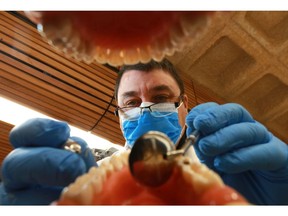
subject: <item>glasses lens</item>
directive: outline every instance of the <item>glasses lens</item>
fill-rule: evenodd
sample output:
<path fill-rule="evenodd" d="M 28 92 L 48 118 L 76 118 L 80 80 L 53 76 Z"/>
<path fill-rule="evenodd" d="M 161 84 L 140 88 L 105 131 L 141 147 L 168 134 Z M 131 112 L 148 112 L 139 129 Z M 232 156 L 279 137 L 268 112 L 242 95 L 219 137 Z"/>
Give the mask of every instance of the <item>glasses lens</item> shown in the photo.
<path fill-rule="evenodd" d="M 162 117 L 170 115 L 178 112 L 178 108 L 180 107 L 182 103 L 178 106 L 176 104 L 178 103 L 158 103 L 156 104 L 152 104 L 148 106 L 142 107 L 136 107 L 123 110 L 119 110 L 120 117 L 124 120 L 134 121 L 139 119 L 143 112 L 149 112 L 155 117 Z"/>
<path fill-rule="evenodd" d="M 170 115 L 176 112 L 177 114 L 177 108 L 175 104 L 176 103 L 157 103 L 159 104 L 154 104 L 154 105 L 150 107 L 151 113 L 153 116 L 157 117 L 161 117 L 165 116 Z"/>
<path fill-rule="evenodd" d="M 139 119 L 139 117 L 141 113 L 141 108 L 139 107 L 135 107 L 133 108 L 128 109 L 130 110 L 126 110 L 124 113 L 121 109 L 121 112 L 119 113 L 121 118 L 123 119 L 121 120 L 125 120 L 134 121 L 138 119 Z"/>

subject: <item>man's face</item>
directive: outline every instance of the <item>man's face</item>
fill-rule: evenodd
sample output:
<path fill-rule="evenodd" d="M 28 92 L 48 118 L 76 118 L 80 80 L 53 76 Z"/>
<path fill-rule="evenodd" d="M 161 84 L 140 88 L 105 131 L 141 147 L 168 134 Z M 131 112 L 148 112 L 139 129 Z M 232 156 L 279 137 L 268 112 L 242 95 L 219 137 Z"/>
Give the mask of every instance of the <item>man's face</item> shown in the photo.
<path fill-rule="evenodd" d="M 166 72 L 159 69 L 155 69 L 155 70 L 147 72 L 142 72 L 135 70 L 126 71 L 123 75 L 119 86 L 117 98 L 118 98 L 117 102 L 119 107 L 122 107 L 130 105 L 141 104 L 141 102 L 148 102 L 159 103 L 163 102 L 168 98 L 174 99 L 177 103 L 179 100 L 180 90 L 176 82 L 170 74 Z M 185 94 L 183 97 L 183 104 L 178 108 L 179 124 L 183 127 L 185 124 L 185 118 L 187 114 L 188 100 L 187 96 Z M 119 118 L 120 122 L 120 126 L 123 133 L 121 118 Z"/>

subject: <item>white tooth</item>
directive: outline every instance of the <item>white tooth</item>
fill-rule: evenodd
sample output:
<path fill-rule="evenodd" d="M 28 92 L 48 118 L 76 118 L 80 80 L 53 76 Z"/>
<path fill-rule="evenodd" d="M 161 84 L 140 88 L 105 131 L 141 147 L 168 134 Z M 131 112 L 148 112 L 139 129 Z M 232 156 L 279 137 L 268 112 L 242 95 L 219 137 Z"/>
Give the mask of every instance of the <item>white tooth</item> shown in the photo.
<path fill-rule="evenodd" d="M 93 187 L 93 194 L 95 195 L 99 194 L 102 190 L 103 186 L 103 181 L 101 177 L 96 177 L 91 180 L 91 184 Z"/>
<path fill-rule="evenodd" d="M 94 167 L 89 170 L 88 174 L 90 178 L 91 179 L 96 181 L 96 179 L 98 183 L 101 183 L 101 185 L 98 185 L 102 187 L 102 183 L 106 181 L 107 178 L 105 169 L 102 169 L 102 167 Z"/>
<path fill-rule="evenodd" d="M 113 155 L 111 158 L 110 162 L 114 168 L 115 171 L 118 171 L 123 168 L 123 163 L 121 159 L 122 158 L 116 155 Z"/>
<path fill-rule="evenodd" d="M 94 57 L 91 55 L 86 55 L 83 57 L 83 61 L 88 64 L 90 64 L 94 61 Z"/>
<path fill-rule="evenodd" d="M 113 174 L 114 168 L 114 167 L 110 162 L 111 158 L 108 158 L 102 162 L 100 167 L 99 168 L 104 170 L 102 171 L 105 171 L 107 178 L 112 172 Z"/>
<path fill-rule="evenodd" d="M 120 158 L 123 165 L 124 166 L 128 166 L 128 160 L 130 152 L 131 151 L 124 151 L 126 152 L 122 152 L 120 155 L 119 153 L 119 158 Z"/>
<path fill-rule="evenodd" d="M 185 157 L 181 157 L 178 161 L 177 164 L 182 170 L 182 174 L 185 181 L 193 186 L 194 189 L 197 194 L 200 194 L 212 186 L 218 185 L 222 185 L 224 184 L 220 177 L 215 173 L 209 169 L 203 164 L 193 162 L 190 158 Z"/>
<path fill-rule="evenodd" d="M 93 198 L 94 195 L 100 193 L 102 189 L 102 185 L 104 180 L 106 179 L 106 175 L 104 170 L 99 168 L 93 167 L 92 167 L 87 174 L 85 174 L 77 178 L 76 181 L 63 190 L 62 194 L 62 198 L 72 200 L 74 200 L 76 203 L 84 205 L 88 205 L 92 204 Z"/>
<path fill-rule="evenodd" d="M 89 178 L 87 174 L 85 174 L 80 176 L 76 179 L 75 184 L 83 184 L 89 180 Z"/>
<path fill-rule="evenodd" d="M 125 152 L 118 154 L 117 153 L 113 155 L 112 156 L 110 160 L 110 162 L 113 166 L 116 171 L 117 171 L 121 170 L 124 166 L 128 165 L 128 157 L 129 153 Z"/>
<path fill-rule="evenodd" d="M 191 184 L 194 189 L 194 191 L 198 194 L 199 194 L 205 190 L 209 185 L 207 184 L 209 183 L 205 178 L 200 175 L 199 175 L 194 171 L 188 167 L 187 166 L 183 168 L 182 169 L 182 174 L 184 179 L 187 183 Z"/>
<path fill-rule="evenodd" d="M 81 38 L 80 37 L 77 33 L 73 32 L 68 39 L 66 46 L 69 48 L 73 49 L 74 51 L 77 50 L 77 49 L 79 46 L 81 42 Z"/>
<path fill-rule="evenodd" d="M 106 174 L 104 169 L 94 167 L 90 169 L 88 173 L 90 179 L 90 183 L 93 185 L 94 193 L 95 194 L 97 194 L 101 192 L 102 190 L 103 183 L 106 179 Z"/>
<path fill-rule="evenodd" d="M 94 190 L 93 192 L 94 187 L 91 183 L 90 181 L 82 185 L 80 193 L 78 199 L 80 202 L 80 204 L 87 205 L 93 204 L 92 203 L 93 200 L 92 200 L 94 192 Z"/>
<path fill-rule="evenodd" d="M 209 179 L 210 183 L 214 185 L 222 185 L 224 184 L 222 180 L 218 174 L 217 174 L 213 171 L 209 169 L 206 165 L 197 163 L 192 163 L 192 169 L 194 168 L 195 171 L 204 177 L 204 178 Z"/>
<path fill-rule="evenodd" d="M 64 189 L 61 195 L 61 200 L 66 200 L 64 199 L 75 201 L 75 203 L 85 205 L 89 205 L 93 204 L 93 197 L 101 192 L 103 187 L 103 182 L 105 182 L 108 176 L 116 170 L 120 170 L 121 169 L 128 164 L 129 151 L 128 151 L 118 154 L 120 155 L 114 155 L 110 158 L 103 161 L 99 167 L 93 167 L 89 169 L 88 173 L 81 176 L 76 179 L 74 183 L 70 184 L 69 186 Z"/>
<path fill-rule="evenodd" d="M 88 172 L 88 174 L 95 174 L 96 173 L 98 168 L 94 166 L 90 168 Z"/>
<path fill-rule="evenodd" d="M 121 159 L 124 166 L 128 165 L 128 159 L 130 152 L 130 150 L 125 150 L 127 151 L 121 152 L 120 151 L 119 155 Z"/>
<path fill-rule="evenodd" d="M 72 184 L 71 184 L 63 190 L 61 195 L 61 199 L 66 200 L 66 199 L 71 200 L 75 200 L 73 201 L 78 202 L 78 198 L 80 193 L 79 191 L 81 187 L 81 186 L 74 183 Z"/>
<path fill-rule="evenodd" d="M 137 51 L 139 54 L 138 54 L 141 61 L 141 62 L 145 63 L 149 61 L 150 61 L 150 57 L 148 49 L 145 47 L 139 48 L 138 46 Z"/>
<path fill-rule="evenodd" d="M 74 201 L 80 204 L 87 205 L 92 203 L 93 190 L 92 189 L 89 182 L 89 176 L 86 174 L 77 178 L 75 183 L 71 184 L 69 187 L 64 189 L 62 195 L 63 197 Z"/>

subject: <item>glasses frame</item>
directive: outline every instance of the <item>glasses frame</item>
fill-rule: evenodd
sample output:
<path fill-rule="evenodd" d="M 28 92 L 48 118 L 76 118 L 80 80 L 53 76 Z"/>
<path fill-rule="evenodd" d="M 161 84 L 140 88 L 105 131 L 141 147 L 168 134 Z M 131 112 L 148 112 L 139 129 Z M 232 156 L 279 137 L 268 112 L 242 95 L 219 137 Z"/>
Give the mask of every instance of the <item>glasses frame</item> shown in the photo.
<path fill-rule="evenodd" d="M 117 106 L 114 111 L 114 115 L 118 117 L 119 117 L 119 110 L 121 110 L 127 108 L 132 108 L 130 109 L 136 108 L 140 108 L 141 114 L 142 112 L 142 110 L 145 109 L 150 109 L 148 110 L 152 113 L 151 107 L 158 104 L 164 104 L 162 103 L 153 103 L 153 104 L 143 107 L 137 106 L 139 107 L 121 107 Z M 171 102 L 170 103 L 174 103 L 175 105 L 176 110 L 183 102 L 183 94 L 182 94 L 177 98 L 179 98 L 179 102 Z M 169 103 L 169 102 L 163 102 L 165 103 Z"/>

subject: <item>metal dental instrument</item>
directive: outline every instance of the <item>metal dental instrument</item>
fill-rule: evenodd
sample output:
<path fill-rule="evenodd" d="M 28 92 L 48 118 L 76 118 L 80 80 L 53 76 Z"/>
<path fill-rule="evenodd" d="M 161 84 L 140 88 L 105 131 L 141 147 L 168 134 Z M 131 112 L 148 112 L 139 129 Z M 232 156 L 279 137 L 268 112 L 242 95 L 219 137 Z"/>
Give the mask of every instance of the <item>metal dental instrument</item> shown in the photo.
<path fill-rule="evenodd" d="M 130 172 L 138 182 L 146 186 L 151 187 L 157 187 L 163 184 L 168 180 L 172 173 L 174 164 L 174 158 L 180 155 L 184 155 L 188 148 L 196 142 L 199 135 L 198 131 L 195 131 L 190 135 L 186 138 L 186 125 L 182 131 L 181 136 L 174 146 L 173 142 L 163 133 L 155 131 L 151 131 L 143 135 L 137 139 L 132 148 L 129 157 L 129 164 Z"/>

